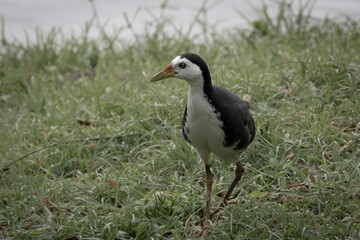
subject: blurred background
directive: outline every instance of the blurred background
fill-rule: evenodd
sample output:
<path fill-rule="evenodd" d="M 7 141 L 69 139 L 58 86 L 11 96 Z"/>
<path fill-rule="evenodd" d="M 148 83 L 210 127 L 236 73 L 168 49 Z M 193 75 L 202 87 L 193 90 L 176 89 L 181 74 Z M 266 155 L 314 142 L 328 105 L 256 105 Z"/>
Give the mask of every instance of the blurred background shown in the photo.
<path fill-rule="evenodd" d="M 2 35 L 9 41 L 17 40 L 23 42 L 27 40 L 33 41 L 36 37 L 36 31 L 40 29 L 46 34 L 54 28 L 60 28 L 65 37 L 80 34 L 84 29 L 85 24 L 89 29 L 89 35 L 96 38 L 102 30 L 110 35 L 121 30 L 120 37 L 129 41 L 133 40 L 134 34 L 140 34 L 155 21 L 168 21 L 172 24 L 166 29 L 171 33 L 179 29 L 187 28 L 196 17 L 201 21 L 205 21 L 217 29 L 238 28 L 247 28 L 249 21 L 256 19 L 261 8 L 266 6 L 269 13 L 276 17 L 277 12 L 276 1 L 256 0 L 249 1 L 243 0 L 202 1 L 190 0 L 174 1 L 154 0 L 150 1 L 144 0 L 129 1 L 121 0 L 32 0 L 0 0 L 0 15 L 2 19 Z M 342 18 L 346 16 L 355 19 L 360 19 L 360 0 L 319 0 L 317 1 L 291 1 L 294 8 L 304 7 L 308 3 L 307 9 L 311 9 L 312 16 L 314 21 L 327 17 L 332 18 Z M 199 31 L 202 26 L 194 26 L 193 31 Z"/>

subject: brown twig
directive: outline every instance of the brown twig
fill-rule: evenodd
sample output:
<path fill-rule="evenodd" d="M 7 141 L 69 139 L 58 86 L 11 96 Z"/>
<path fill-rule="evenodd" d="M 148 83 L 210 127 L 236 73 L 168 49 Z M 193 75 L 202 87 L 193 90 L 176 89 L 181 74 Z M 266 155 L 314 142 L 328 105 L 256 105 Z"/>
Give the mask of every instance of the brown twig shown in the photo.
<path fill-rule="evenodd" d="M 58 146 L 66 144 L 82 142 L 89 141 L 97 141 L 106 140 L 123 138 L 128 136 L 132 136 L 135 134 L 130 134 L 126 135 L 121 135 L 109 137 L 90 138 L 85 139 L 81 139 L 65 142 L 60 142 L 45 146 L 34 150 L 9 163 L 2 168 L 1 169 L 2 172 L 8 171 L 10 166 L 19 161 L 29 156 L 41 151 L 49 148 Z"/>

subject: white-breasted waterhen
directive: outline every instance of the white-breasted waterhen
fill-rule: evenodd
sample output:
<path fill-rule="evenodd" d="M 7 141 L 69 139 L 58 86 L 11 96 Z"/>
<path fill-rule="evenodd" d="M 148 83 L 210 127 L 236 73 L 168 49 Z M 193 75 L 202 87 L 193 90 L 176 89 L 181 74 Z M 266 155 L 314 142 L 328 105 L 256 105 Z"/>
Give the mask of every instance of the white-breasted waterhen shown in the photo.
<path fill-rule="evenodd" d="M 218 206 L 221 207 L 227 202 L 234 188 L 243 175 L 244 169 L 239 160 L 240 155 L 245 148 L 251 143 L 255 135 L 255 125 L 252 117 L 249 111 L 250 106 L 249 102 L 242 100 L 236 95 L 224 88 L 212 84 L 211 77 L 207 64 L 202 58 L 193 53 L 185 53 L 174 58 L 166 68 L 151 78 L 148 82 L 153 82 L 172 77 L 178 78 L 187 81 L 189 85 L 188 92 L 188 99 L 183 118 L 182 127 L 183 134 L 185 138 L 196 150 L 199 156 L 205 165 L 206 175 L 206 186 L 207 190 L 206 199 L 205 218 L 204 225 L 207 225 L 210 218 L 210 206 L 212 182 L 212 175 L 210 169 L 209 154 L 213 153 L 223 160 L 227 162 L 236 164 L 235 177 L 229 188 L 223 198 L 223 202 Z"/>

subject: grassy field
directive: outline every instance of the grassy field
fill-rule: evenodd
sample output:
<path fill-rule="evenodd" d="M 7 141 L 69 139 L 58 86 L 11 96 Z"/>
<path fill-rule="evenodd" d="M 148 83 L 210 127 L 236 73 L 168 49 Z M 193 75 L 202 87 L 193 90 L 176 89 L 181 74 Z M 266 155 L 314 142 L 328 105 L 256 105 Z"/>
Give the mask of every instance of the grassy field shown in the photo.
<path fill-rule="evenodd" d="M 256 121 L 257 137 L 241 158 L 246 172 L 234 192 L 238 202 L 225 208 L 219 222 L 211 226 L 207 239 L 360 239 L 360 24 L 347 19 L 337 22 L 327 19 L 314 22 L 306 13 L 306 8 L 293 12 L 281 2 L 278 18 L 270 21 L 266 8 L 249 30 L 229 29 L 221 34 L 201 20 L 202 10 L 194 21 L 194 25 L 201 26 L 202 33 L 188 33 L 193 26 L 169 36 L 167 28 L 177 27 L 159 18 L 141 34 L 134 34 L 134 43 L 126 43 L 121 37 L 121 30 L 117 36 L 102 35 L 98 40 L 89 38 L 87 23 L 81 36 L 64 38 L 60 30 L 55 29 L 49 34 L 37 33 L 38 39 L 33 43 L 9 42 L 2 36 L 0 59 L 0 167 L 38 148 L 59 142 L 66 143 L 37 153 L 15 163 L 6 171 L 0 171 L 0 239 L 186 239 L 195 236 L 197 222 L 204 216 L 205 196 L 205 169 L 183 137 L 181 131 L 182 114 L 186 103 L 187 85 L 184 81 L 172 79 L 152 84 L 146 81 L 164 67 L 178 54 L 189 51 L 200 54 L 209 64 L 214 83 L 228 88 L 241 97 L 248 93 L 251 97 L 252 113 Z M 233 177 L 234 166 L 226 164 L 213 156 L 212 170 L 214 175 L 213 206 L 217 205 Z M 123 136 L 100 141 L 85 141 L 90 138 Z"/>

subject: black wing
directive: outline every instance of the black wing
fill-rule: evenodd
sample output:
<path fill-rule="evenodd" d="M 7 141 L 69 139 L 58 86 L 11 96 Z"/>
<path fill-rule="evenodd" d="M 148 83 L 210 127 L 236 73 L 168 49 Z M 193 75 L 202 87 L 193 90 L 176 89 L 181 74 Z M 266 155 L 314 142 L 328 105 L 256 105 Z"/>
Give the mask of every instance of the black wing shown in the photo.
<path fill-rule="evenodd" d="M 186 140 L 186 141 L 190 143 L 189 137 L 188 139 L 189 130 L 186 126 L 187 116 L 187 104 L 186 106 L 183 117 L 182 126 L 182 131 L 183 135 Z"/>
<path fill-rule="evenodd" d="M 219 86 L 213 85 L 213 89 L 207 94 L 210 101 L 216 110 L 216 111 L 220 113 L 220 118 L 223 123 L 223 128 L 225 135 L 225 140 L 224 145 L 229 147 L 234 145 L 235 150 L 239 150 L 245 148 L 251 143 L 255 136 L 255 124 L 253 119 L 249 111 L 250 105 L 249 103 L 241 99 L 236 95 L 224 88 Z"/>

